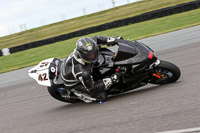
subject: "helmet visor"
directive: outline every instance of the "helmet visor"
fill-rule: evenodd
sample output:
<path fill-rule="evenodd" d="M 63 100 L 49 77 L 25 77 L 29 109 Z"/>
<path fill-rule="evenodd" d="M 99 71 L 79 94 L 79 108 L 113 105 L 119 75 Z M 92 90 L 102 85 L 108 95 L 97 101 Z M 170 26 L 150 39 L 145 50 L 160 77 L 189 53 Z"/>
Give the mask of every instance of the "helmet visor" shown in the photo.
<path fill-rule="evenodd" d="M 85 62 L 89 63 L 93 63 L 97 61 L 99 55 L 99 51 L 97 50 L 94 51 L 86 54 L 82 54 L 81 57 Z"/>

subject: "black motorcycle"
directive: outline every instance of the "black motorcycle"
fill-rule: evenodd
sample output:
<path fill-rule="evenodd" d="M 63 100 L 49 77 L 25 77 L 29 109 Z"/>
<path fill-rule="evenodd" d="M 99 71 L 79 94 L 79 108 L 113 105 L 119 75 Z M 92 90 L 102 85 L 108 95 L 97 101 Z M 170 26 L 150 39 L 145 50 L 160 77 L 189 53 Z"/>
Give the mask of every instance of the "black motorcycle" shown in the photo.
<path fill-rule="evenodd" d="M 153 50 L 146 45 L 140 42 L 136 41 L 119 40 L 118 46 L 106 48 L 100 48 L 100 55 L 98 61 L 94 66 L 93 71 L 93 75 L 94 81 L 108 77 L 115 73 L 120 73 L 121 77 L 120 82 L 112 86 L 108 89 L 106 91 L 108 95 L 113 95 L 118 94 L 132 90 L 143 86 L 149 84 L 147 83 L 161 85 L 176 82 L 179 78 L 181 74 L 180 69 L 174 64 L 166 61 L 160 60 L 156 57 Z M 62 61 L 58 59 L 54 58 L 50 58 L 43 61 L 33 68 L 28 71 L 29 76 L 36 80 L 38 84 L 42 85 L 47 86 L 49 94 L 56 99 L 64 102 L 73 103 L 84 101 L 88 103 L 97 100 L 85 94 L 75 91 L 67 91 L 67 97 L 62 97 L 59 91 L 63 89 L 64 85 L 62 79 L 60 75 L 60 68 Z"/>

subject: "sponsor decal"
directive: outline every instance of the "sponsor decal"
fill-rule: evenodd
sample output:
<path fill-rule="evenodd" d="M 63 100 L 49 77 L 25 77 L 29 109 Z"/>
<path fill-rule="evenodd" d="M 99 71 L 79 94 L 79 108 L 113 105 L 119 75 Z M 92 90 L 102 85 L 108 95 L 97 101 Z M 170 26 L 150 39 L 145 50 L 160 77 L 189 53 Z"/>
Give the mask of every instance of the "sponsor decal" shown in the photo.
<path fill-rule="evenodd" d="M 51 72 L 54 73 L 55 73 L 56 69 L 53 67 L 51 67 Z"/>
<path fill-rule="evenodd" d="M 81 48 L 83 45 L 84 44 L 80 41 L 79 40 L 78 44 Z"/>
<path fill-rule="evenodd" d="M 90 45 L 91 46 L 87 46 L 87 48 L 90 52 L 92 50 L 92 46 Z"/>

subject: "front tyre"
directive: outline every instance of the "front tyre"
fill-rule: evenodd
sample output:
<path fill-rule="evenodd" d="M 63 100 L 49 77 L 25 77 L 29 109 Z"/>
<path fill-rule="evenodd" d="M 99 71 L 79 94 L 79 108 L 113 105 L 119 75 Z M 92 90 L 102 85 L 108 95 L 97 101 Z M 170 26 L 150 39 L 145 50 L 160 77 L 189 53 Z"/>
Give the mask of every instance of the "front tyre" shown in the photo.
<path fill-rule="evenodd" d="M 149 82 L 149 83 L 156 84 L 166 84 L 175 82 L 180 78 L 181 72 L 179 68 L 174 64 L 167 61 L 163 61 L 161 60 L 159 65 L 154 68 L 152 77 L 151 78 Z"/>

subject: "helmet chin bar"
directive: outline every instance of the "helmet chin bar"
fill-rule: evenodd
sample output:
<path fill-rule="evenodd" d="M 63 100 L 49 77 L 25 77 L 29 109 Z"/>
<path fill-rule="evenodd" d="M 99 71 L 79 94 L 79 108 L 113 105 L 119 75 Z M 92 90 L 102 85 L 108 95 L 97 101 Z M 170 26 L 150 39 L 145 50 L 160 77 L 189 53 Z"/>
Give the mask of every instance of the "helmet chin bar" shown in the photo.
<path fill-rule="evenodd" d="M 74 52 L 74 56 L 77 61 L 80 62 L 80 60 L 84 62 L 85 63 L 92 64 L 88 62 L 84 60 L 80 57 L 80 55 L 79 50 L 78 52 L 75 48 Z"/>
<path fill-rule="evenodd" d="M 81 60 L 88 64 L 92 64 L 92 62 L 88 62 L 82 59 Z"/>

